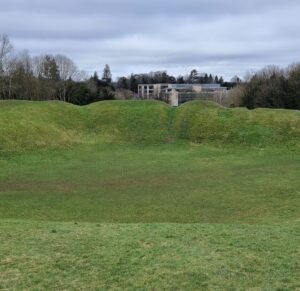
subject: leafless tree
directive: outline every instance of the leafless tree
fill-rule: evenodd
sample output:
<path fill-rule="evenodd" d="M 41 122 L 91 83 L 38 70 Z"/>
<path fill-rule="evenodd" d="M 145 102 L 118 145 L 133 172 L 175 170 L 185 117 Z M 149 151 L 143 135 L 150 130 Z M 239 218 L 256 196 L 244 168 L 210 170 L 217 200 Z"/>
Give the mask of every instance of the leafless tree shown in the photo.
<path fill-rule="evenodd" d="M 76 76 L 76 74 L 78 71 L 77 67 L 73 61 L 69 58 L 63 55 L 55 55 L 54 58 L 55 61 L 57 66 L 59 75 L 60 83 L 58 91 L 59 97 L 60 100 L 67 101 L 66 99 L 67 91 L 67 81 L 69 80 L 73 80 Z"/>
<path fill-rule="evenodd" d="M 7 56 L 12 52 L 13 48 L 12 44 L 11 44 L 9 39 L 7 35 L 0 35 L 0 75 L 4 73 L 4 66 Z"/>
<path fill-rule="evenodd" d="M 63 55 L 57 55 L 53 57 L 58 67 L 60 79 L 64 81 L 69 80 L 67 79 L 72 79 L 75 77 L 78 70 L 77 67 L 73 61 L 69 58 Z"/>
<path fill-rule="evenodd" d="M 32 58 L 29 53 L 28 50 L 23 50 L 18 56 L 18 60 L 19 64 L 22 68 L 23 69 L 25 74 L 32 74 L 33 72 L 33 63 Z"/>
<path fill-rule="evenodd" d="M 77 70 L 72 79 L 77 82 L 83 81 L 87 81 L 90 77 L 90 76 L 86 71 L 82 70 Z"/>
<path fill-rule="evenodd" d="M 9 60 L 8 55 L 12 52 L 13 48 L 13 47 L 7 35 L 0 35 L 0 94 L 5 95 L 7 91 L 7 85 L 8 87 L 10 83 L 11 85 L 11 79 L 6 77 L 5 74 L 7 74 Z"/>
<path fill-rule="evenodd" d="M 241 105 L 242 101 L 242 97 L 244 93 L 244 85 L 242 84 L 240 84 L 236 86 L 228 91 L 227 94 L 226 98 L 223 101 L 222 105 L 226 107 L 238 107 Z"/>
<path fill-rule="evenodd" d="M 32 65 L 33 73 L 35 77 L 41 77 L 43 73 L 44 68 L 45 56 L 34 56 L 32 60 Z"/>

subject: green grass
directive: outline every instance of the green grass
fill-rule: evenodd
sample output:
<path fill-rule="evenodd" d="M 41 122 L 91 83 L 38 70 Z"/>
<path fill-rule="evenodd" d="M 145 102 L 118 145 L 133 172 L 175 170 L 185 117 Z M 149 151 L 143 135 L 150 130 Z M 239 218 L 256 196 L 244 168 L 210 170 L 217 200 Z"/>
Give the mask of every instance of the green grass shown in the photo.
<path fill-rule="evenodd" d="M 121 101 L 96 103 L 83 107 L 75 106 L 67 103 L 51 101 L 43 102 L 13 101 L 0 101 L 0 152 L 17 152 L 36 149 L 63 148 L 76 144 L 98 143 L 98 142 L 123 144 L 122 143 L 156 144 L 165 142 L 168 135 L 170 108 L 167 104 L 156 102 Z"/>
<path fill-rule="evenodd" d="M 208 146 L 166 145 L 142 147 L 132 146 L 92 145 L 74 147 L 73 149 L 21 154 L 7 157 L 0 160 L 0 187 L 1 193 L 0 218 L 34 219 L 66 221 L 105 222 L 138 222 L 221 223 L 246 223 L 293 222 L 297 217 L 300 183 L 300 155 L 293 152 L 282 154 L 281 150 L 273 149 L 266 150 L 220 149 Z"/>
<path fill-rule="evenodd" d="M 226 109 L 214 103 L 205 103 L 197 101 L 187 103 L 178 108 L 175 124 L 175 127 L 179 136 L 184 139 L 198 143 L 207 143 L 229 145 L 249 146 L 264 147 L 270 145 L 282 146 L 283 144 L 287 147 L 299 147 L 300 141 L 300 111 L 284 110 L 258 109 L 250 111 L 242 108 Z"/>
<path fill-rule="evenodd" d="M 80 107 L 65 103 L 52 101 L 46 102 L 11 101 L 0 101 L 0 152 L 17 152 L 36 149 L 63 148 L 77 144 L 97 143 L 130 144 L 148 145 L 153 144 L 161 144 L 179 141 L 201 143 L 225 146 L 252 146 L 261 147 L 278 145 L 299 149 L 300 139 L 300 111 L 260 109 L 251 111 L 244 109 L 227 109 L 209 102 L 191 102 L 175 109 L 161 102 L 151 101 L 111 101 L 95 103 L 88 106 Z"/>
<path fill-rule="evenodd" d="M 0 276 L 0 290 L 145 290 L 299 290 L 300 262 L 300 180 L 299 111 L 227 109 L 209 103 L 191 102 L 175 110 L 160 102 L 102 102 L 82 108 L 58 102 L 0 102 Z"/>
<path fill-rule="evenodd" d="M 300 288 L 299 280 L 299 228 L 294 227 L 209 224 L 120 224 L 64 223 L 2 220 L 0 231 L 1 252 L 0 277 L 0 289 L 67 290 L 122 290 L 126 289 L 135 290 L 269 290 L 296 290 Z"/>

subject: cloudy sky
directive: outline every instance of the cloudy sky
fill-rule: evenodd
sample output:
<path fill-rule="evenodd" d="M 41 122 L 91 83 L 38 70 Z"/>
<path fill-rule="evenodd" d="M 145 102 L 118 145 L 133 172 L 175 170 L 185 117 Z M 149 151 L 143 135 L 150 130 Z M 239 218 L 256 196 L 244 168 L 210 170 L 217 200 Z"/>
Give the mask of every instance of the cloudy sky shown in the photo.
<path fill-rule="evenodd" d="M 236 74 L 243 77 L 246 72 L 258 69 L 268 64 L 276 64 L 281 66 L 300 61 L 300 0 L 294 0 L 151 0 L 46 0 L 0 0 L 0 34 L 7 34 L 17 50 L 28 49 L 32 55 L 49 53 L 69 55 L 81 69 L 91 72 L 96 70 L 100 72 L 106 63 L 110 64 L 114 77 L 136 73 L 160 70 L 165 70 L 176 75 L 188 73 L 192 68 L 197 68 L 201 72 L 223 75 L 227 80 Z"/>

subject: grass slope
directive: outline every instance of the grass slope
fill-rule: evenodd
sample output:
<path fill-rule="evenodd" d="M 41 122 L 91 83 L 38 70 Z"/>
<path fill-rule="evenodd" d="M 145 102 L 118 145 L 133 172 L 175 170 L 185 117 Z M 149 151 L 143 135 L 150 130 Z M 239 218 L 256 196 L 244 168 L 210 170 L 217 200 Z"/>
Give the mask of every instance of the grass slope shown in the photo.
<path fill-rule="evenodd" d="M 88 112 L 88 126 L 89 132 L 93 133 L 96 137 L 100 137 L 100 141 L 107 142 L 119 143 L 151 144 L 164 143 L 168 135 L 169 123 L 170 107 L 166 104 L 160 102 L 150 101 L 145 102 L 133 101 L 118 101 L 114 102 L 93 103 L 86 108 Z"/>
<path fill-rule="evenodd" d="M 80 141 L 85 131 L 84 122 L 84 112 L 78 107 L 62 102 L 40 102 L 18 101 L 0 101 L 0 151 L 5 152 L 17 152 L 25 150 L 34 150 L 38 148 L 49 148 L 61 146 L 67 146 L 76 143 Z"/>
<path fill-rule="evenodd" d="M 73 144 L 102 142 L 106 143 L 154 144 L 168 143 L 179 139 L 199 143 L 211 143 L 217 145 L 260 146 L 281 145 L 293 147 L 299 147 L 300 137 L 300 111 L 262 109 L 251 111 L 244 109 L 227 109 L 210 102 L 190 102 L 178 108 L 174 109 L 163 103 L 154 101 L 111 101 L 95 103 L 84 107 L 80 107 L 60 102 L 0 101 L 0 151 L 5 152 L 12 151 L 31 150 L 41 148 L 55 148 L 69 146 Z"/>
<path fill-rule="evenodd" d="M 198 143 L 210 143 L 215 144 L 217 143 L 229 145 L 255 146 L 262 147 L 272 145 L 299 146 L 300 138 L 300 111 L 284 110 L 258 109 L 250 111 L 242 108 L 231 109 L 227 109 L 214 103 L 208 103 L 196 101 L 187 103 L 178 108 L 175 124 L 176 129 L 179 136 L 184 139 Z"/>
<path fill-rule="evenodd" d="M 151 143 L 153 144 L 165 142 L 168 132 L 170 107 L 165 104 L 158 102 L 140 102 L 132 101 L 126 102 L 122 101 L 97 103 L 84 107 L 80 107 L 65 103 L 52 101 L 46 102 L 10 101 L 0 101 L 0 151 L 5 152 L 17 152 L 27 150 L 32 150 L 42 148 L 59 148 L 81 143 L 93 143 L 98 142 L 113 143 Z"/>
<path fill-rule="evenodd" d="M 104 290 L 141 290 L 299 290 L 300 232 L 299 224 L 300 186 L 299 111 L 265 110 L 226 109 L 211 103 L 191 102 L 175 110 L 160 102 L 105 102 L 83 107 L 57 102 L 17 102 L 5 101 L 0 103 L 0 290 Z"/>

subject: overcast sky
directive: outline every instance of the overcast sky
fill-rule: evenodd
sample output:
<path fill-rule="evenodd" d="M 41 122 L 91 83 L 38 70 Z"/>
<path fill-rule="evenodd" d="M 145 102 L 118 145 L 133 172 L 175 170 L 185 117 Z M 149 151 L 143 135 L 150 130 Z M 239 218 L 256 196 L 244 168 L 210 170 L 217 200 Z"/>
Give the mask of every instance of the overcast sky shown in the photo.
<path fill-rule="evenodd" d="M 138 73 L 159 70 L 166 70 L 175 75 L 188 73 L 192 68 L 196 68 L 201 72 L 223 75 L 227 80 L 236 74 L 242 77 L 247 71 L 256 70 L 268 64 L 276 64 L 281 66 L 300 61 L 300 0 L 175 0 L 171 1 L 165 0 L 16 0 L 0 0 L 0 34 L 7 34 L 17 50 L 27 49 L 34 55 L 47 53 L 56 54 L 64 54 L 72 58 L 80 68 L 89 72 L 97 71 L 101 72 L 106 62 L 110 65 L 114 77 L 130 74 L 132 72 Z"/>

